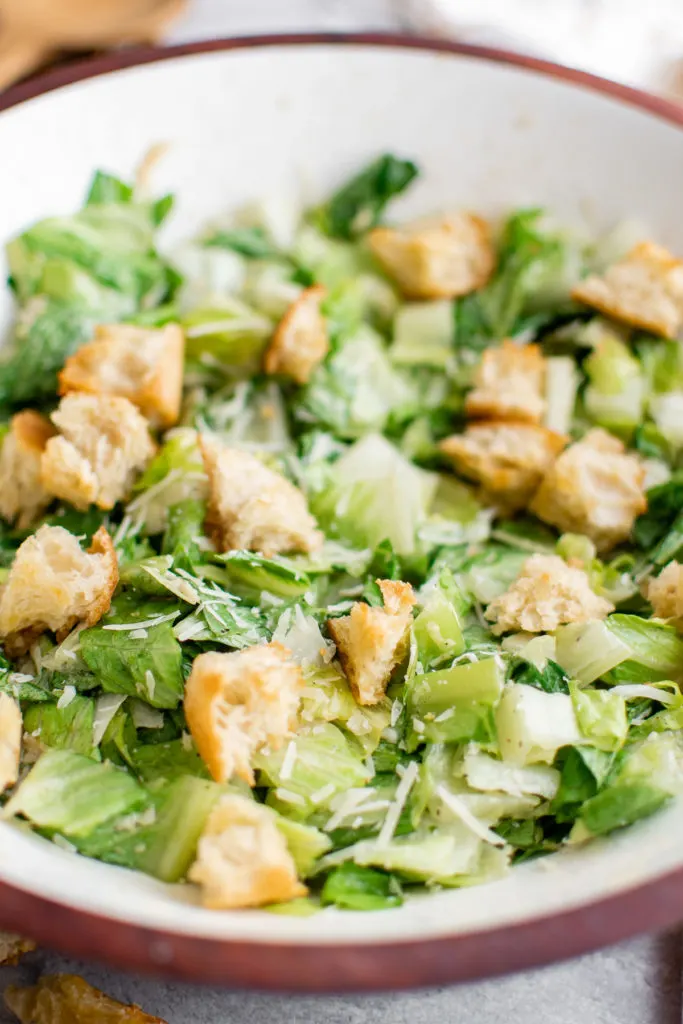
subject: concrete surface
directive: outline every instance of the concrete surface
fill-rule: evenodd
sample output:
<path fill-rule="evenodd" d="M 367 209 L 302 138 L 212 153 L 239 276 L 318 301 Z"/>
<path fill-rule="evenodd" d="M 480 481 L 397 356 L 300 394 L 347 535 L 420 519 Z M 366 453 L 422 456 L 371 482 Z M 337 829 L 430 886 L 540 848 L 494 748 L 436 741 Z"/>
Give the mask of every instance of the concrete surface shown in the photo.
<path fill-rule="evenodd" d="M 0 970 L 0 988 L 13 981 L 27 982 L 42 972 L 75 971 L 120 1000 L 134 1001 L 169 1024 L 393 1024 L 503 1024 L 532 1021 L 542 1024 L 681 1024 L 681 940 L 677 934 L 639 939 L 577 960 L 536 971 L 460 987 L 396 995 L 321 998 L 281 997 L 195 988 L 130 977 L 98 966 L 70 962 L 54 954 L 33 954 L 18 968 Z M 0 1024 L 9 1024 L 12 1018 L 0 1011 Z"/>

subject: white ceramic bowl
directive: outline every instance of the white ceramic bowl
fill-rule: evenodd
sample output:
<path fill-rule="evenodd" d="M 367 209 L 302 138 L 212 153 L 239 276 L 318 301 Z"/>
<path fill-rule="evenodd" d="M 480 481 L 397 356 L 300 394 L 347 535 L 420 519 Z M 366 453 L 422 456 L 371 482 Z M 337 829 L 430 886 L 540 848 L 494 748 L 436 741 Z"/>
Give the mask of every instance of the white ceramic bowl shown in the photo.
<path fill-rule="evenodd" d="M 633 215 L 651 225 L 654 238 L 683 252 L 683 205 L 679 199 L 683 168 L 683 112 L 667 104 L 573 72 L 500 53 L 401 39 L 321 37 L 210 43 L 163 53 L 151 51 L 108 57 L 86 67 L 62 69 L 0 98 L 0 228 L 7 237 L 37 218 L 78 207 L 94 167 L 128 175 L 152 142 L 172 144 L 155 177 L 157 186 L 179 196 L 172 232 L 186 236 L 219 211 L 249 199 L 294 190 L 314 200 L 373 155 L 389 150 L 417 159 L 424 174 L 396 215 L 458 205 L 491 212 L 519 204 L 545 205 L 571 221 L 580 218 L 599 228 Z M 191 887 L 171 889 L 143 876 L 81 858 L 34 836 L 0 825 L 0 924 L 75 954 L 101 958 L 131 969 L 163 972 L 188 979 L 294 990 L 400 987 L 475 977 L 573 955 L 640 930 L 664 927 L 683 917 L 683 815 L 677 806 L 608 840 L 518 867 L 504 880 L 482 887 L 424 895 L 395 910 L 364 915 L 328 910 L 304 919 L 257 911 L 215 913 L 195 906 Z M 2 296 L 2 317 L 9 317 L 9 298 Z"/>

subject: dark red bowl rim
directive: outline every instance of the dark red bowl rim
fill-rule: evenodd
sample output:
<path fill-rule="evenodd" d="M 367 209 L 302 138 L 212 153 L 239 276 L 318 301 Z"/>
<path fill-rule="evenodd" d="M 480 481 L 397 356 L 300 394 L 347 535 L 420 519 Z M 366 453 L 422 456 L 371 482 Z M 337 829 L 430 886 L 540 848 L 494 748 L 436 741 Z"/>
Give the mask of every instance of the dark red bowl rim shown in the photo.
<path fill-rule="evenodd" d="M 405 989 L 465 981 L 541 965 L 584 953 L 642 932 L 663 929 L 683 920 L 683 867 L 641 885 L 573 909 L 491 929 L 438 938 L 366 944 L 355 943 L 319 945 L 210 939 L 137 925 L 69 907 L 0 881 L 0 927 L 27 935 L 42 944 L 78 957 L 97 959 L 125 970 L 164 976 L 177 980 L 273 991 L 319 993 Z M 328 44 L 399 48 L 470 57 L 525 69 L 597 92 L 683 127 L 683 106 L 614 82 L 525 55 L 433 39 L 376 33 L 322 34 L 269 35 L 205 41 L 167 48 L 145 47 L 115 51 L 91 60 L 64 65 L 13 87 L 0 96 L 0 112 L 61 87 L 126 68 L 197 54 L 271 46 Z"/>

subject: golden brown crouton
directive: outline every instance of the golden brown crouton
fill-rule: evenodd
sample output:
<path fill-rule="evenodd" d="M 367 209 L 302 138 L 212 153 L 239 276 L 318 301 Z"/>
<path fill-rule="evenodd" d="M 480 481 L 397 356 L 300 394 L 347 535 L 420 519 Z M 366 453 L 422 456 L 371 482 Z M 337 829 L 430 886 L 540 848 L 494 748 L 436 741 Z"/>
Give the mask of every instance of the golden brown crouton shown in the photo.
<path fill-rule="evenodd" d="M 159 329 L 151 329 L 125 324 L 96 326 L 94 341 L 83 346 L 67 360 L 59 376 L 59 393 L 78 392 L 119 395 L 134 403 L 154 426 L 169 427 L 176 423 L 180 413 L 184 356 L 184 336 L 179 324 L 169 324 Z"/>
<path fill-rule="evenodd" d="M 290 377 L 301 385 L 306 383 L 315 369 L 325 357 L 329 349 L 329 340 L 326 322 L 321 312 L 321 305 L 327 290 L 319 284 L 306 289 L 296 298 L 279 323 L 264 358 L 264 369 L 267 374 L 280 374 Z"/>
<path fill-rule="evenodd" d="M 34 411 L 26 409 L 12 417 L 9 431 L 2 442 L 0 453 L 0 515 L 9 522 L 16 522 L 18 529 L 25 529 L 52 500 L 52 496 L 43 487 L 40 473 L 41 457 L 48 440 L 55 434 L 55 430 L 46 418 Z"/>
<path fill-rule="evenodd" d="M 548 470 L 529 507 L 533 514 L 562 531 L 585 534 L 593 540 L 599 552 L 605 552 L 628 537 L 636 517 L 644 512 L 647 506 L 644 490 L 645 470 L 637 456 L 625 453 L 623 444 L 614 436 L 600 429 L 595 429 L 588 432 L 582 440 L 566 449 Z"/>
<path fill-rule="evenodd" d="M 566 445 L 567 438 L 539 425 L 493 421 L 470 424 L 464 433 L 444 439 L 439 447 L 462 475 L 474 480 L 481 484 L 484 501 L 511 511 L 525 507 L 556 457 Z"/>
<path fill-rule="evenodd" d="M 491 632 L 498 634 L 523 631 L 531 633 L 552 632 L 561 624 L 601 619 L 615 609 L 609 601 L 596 595 L 590 586 L 588 577 L 583 570 L 569 566 L 560 556 L 535 554 L 525 561 L 518 577 L 505 593 L 494 600 L 486 609 L 486 618 L 495 623 Z"/>
<path fill-rule="evenodd" d="M 519 345 L 510 340 L 504 340 L 500 346 L 489 348 L 485 351 L 475 377 L 474 388 L 466 397 L 466 412 L 468 416 L 487 419 L 521 421 L 538 424 L 544 415 L 546 404 L 544 397 L 545 373 L 545 359 L 538 344 Z"/>
<path fill-rule="evenodd" d="M 683 261 L 678 260 L 666 249 L 650 242 L 637 244 L 622 260 L 607 269 L 603 275 L 591 275 L 576 285 L 572 292 L 573 298 L 619 321 L 670 338 L 675 338 L 683 325 Z"/>
<path fill-rule="evenodd" d="M 74 392 L 65 396 L 51 418 L 61 433 L 48 441 L 41 460 L 41 474 L 43 485 L 50 493 L 82 509 L 93 503 L 106 510 L 127 497 L 138 472 L 142 471 L 156 450 L 146 420 L 127 398 L 108 395 L 92 395 Z"/>
<path fill-rule="evenodd" d="M 308 510 L 304 495 L 280 474 L 267 467 L 255 456 L 241 450 L 225 446 L 205 436 L 200 436 L 200 447 L 209 482 L 210 495 L 206 525 L 207 531 L 221 551 L 246 549 L 260 552 L 267 556 L 290 552 L 311 552 L 322 544 L 322 536 Z"/>
<path fill-rule="evenodd" d="M 0 693 L 0 793 L 15 783 L 18 778 L 23 727 L 21 711 L 18 702 L 6 693 Z"/>
<path fill-rule="evenodd" d="M 33 941 L 11 933 L 0 932 L 0 966 L 13 966 L 17 964 L 23 955 L 31 952 L 36 949 L 36 945 Z"/>
<path fill-rule="evenodd" d="M 78 622 L 93 626 L 108 609 L 118 581 L 117 559 L 111 538 L 103 526 L 97 531 L 87 552 L 82 550 L 76 537 L 61 527 L 43 525 L 35 534 L 25 540 L 18 549 L 6 583 L 0 596 L 0 639 L 11 656 L 24 653 L 39 635 L 48 630 L 55 632 L 61 641 Z"/>
<path fill-rule="evenodd" d="M 683 565 L 672 560 L 662 571 L 659 576 L 651 580 L 647 588 L 647 597 L 653 607 L 654 615 L 658 618 L 671 620 L 678 629 L 683 632 Z"/>
<path fill-rule="evenodd" d="M 337 647 L 337 653 L 356 701 L 362 705 L 378 704 L 384 696 L 393 670 L 403 658 L 407 649 L 407 638 L 412 619 L 412 609 L 416 599 L 410 584 L 386 580 L 377 580 L 384 602 L 384 608 L 374 607 L 359 601 L 354 604 L 349 615 L 329 620 L 327 624 L 329 633 Z"/>
<path fill-rule="evenodd" d="M 162 1019 L 143 1012 L 139 1007 L 121 1003 L 112 999 L 75 974 L 41 975 L 36 985 L 28 987 L 10 986 L 6 989 L 4 998 L 7 1006 L 16 1016 L 21 1024 L 166 1024 Z"/>
<path fill-rule="evenodd" d="M 265 745 L 276 750 L 294 728 L 301 690 L 304 682 L 300 667 L 291 658 L 291 651 L 275 642 L 232 653 L 205 653 L 196 658 L 186 684 L 184 708 L 189 728 L 199 752 L 216 782 L 225 782 L 236 774 L 250 784 L 255 784 L 251 758 Z"/>
<path fill-rule="evenodd" d="M 286 843 L 275 822 L 274 814 L 269 808 L 246 797 L 237 794 L 223 796 L 209 815 L 207 824 L 198 844 L 198 856 L 187 877 L 201 886 L 203 906 L 212 909 L 222 909 L 263 906 L 271 903 L 282 902 L 306 895 L 307 889 L 298 880 L 295 864 Z"/>
<path fill-rule="evenodd" d="M 405 295 L 415 299 L 448 298 L 465 295 L 485 285 L 494 269 L 495 257 L 488 223 L 471 213 L 461 212 L 444 217 L 421 221 L 401 228 L 378 227 L 369 233 L 368 242 L 370 249 L 389 275 L 394 278 Z"/>

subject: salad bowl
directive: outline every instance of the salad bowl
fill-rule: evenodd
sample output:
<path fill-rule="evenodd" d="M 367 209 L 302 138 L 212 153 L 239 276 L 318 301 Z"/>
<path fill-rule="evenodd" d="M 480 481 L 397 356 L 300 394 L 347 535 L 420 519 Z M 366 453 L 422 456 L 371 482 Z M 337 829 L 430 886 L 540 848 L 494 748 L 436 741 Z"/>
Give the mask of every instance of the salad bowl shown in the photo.
<path fill-rule="evenodd" d="M 165 50 L 132 50 L 56 70 L 0 96 L 0 223 L 6 240 L 39 219 L 77 208 L 96 167 L 127 178 L 149 148 L 163 143 L 164 155 L 153 170 L 155 190 L 176 194 L 176 210 L 164 233 L 164 246 L 173 247 L 224 210 L 269 195 L 294 196 L 298 205 L 312 206 L 359 167 L 388 150 L 416 160 L 422 173 L 414 188 L 394 205 L 399 219 L 456 205 L 498 215 L 514 207 L 539 206 L 597 236 L 625 220 L 639 220 L 659 243 L 683 253 L 683 211 L 679 199 L 683 152 L 683 111 L 672 104 L 583 74 L 512 54 L 416 39 L 364 36 L 310 36 L 217 41 Z M 0 822 L 0 926 L 74 955 L 93 957 L 126 969 L 199 982 L 298 992 L 393 989 L 450 983 L 543 964 L 645 931 L 665 928 L 683 918 L 683 811 L 675 800 L 656 815 L 586 845 L 572 845 L 550 857 L 530 860 L 482 886 L 422 892 L 397 908 L 362 914 L 327 908 L 305 917 L 254 910 L 214 911 L 197 906 L 188 887 L 170 887 L 147 876 L 78 856 L 70 849 Z M 13 308 L 8 294 L 0 298 L 0 321 L 9 325 Z"/>

